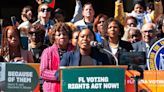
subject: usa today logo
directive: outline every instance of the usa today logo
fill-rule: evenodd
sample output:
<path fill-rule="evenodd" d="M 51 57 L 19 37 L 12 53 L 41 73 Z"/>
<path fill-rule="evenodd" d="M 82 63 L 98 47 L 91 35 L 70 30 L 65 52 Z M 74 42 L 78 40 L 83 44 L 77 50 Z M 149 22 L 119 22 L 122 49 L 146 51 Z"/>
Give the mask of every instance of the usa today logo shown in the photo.
<path fill-rule="evenodd" d="M 148 54 L 148 58 L 147 65 L 149 70 L 164 70 L 164 38 L 161 39 L 154 43 L 150 49 Z"/>

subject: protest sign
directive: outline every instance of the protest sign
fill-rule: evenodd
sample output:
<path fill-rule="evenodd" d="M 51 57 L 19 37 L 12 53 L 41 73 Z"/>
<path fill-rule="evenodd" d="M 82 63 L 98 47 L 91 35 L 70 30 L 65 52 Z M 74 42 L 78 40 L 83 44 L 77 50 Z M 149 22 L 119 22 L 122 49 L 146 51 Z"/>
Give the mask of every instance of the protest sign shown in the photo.
<path fill-rule="evenodd" d="M 125 85 L 124 81 L 125 77 L 125 69 L 123 68 L 119 68 L 101 67 L 83 67 L 79 68 L 65 68 L 61 69 L 61 86 L 62 92 L 83 92 L 81 91 L 90 92 L 109 92 L 124 92 L 125 90 Z"/>
<path fill-rule="evenodd" d="M 164 76 L 164 71 L 155 71 L 151 70 L 149 71 L 145 70 L 144 73 L 144 77 L 143 79 L 139 79 L 138 82 L 138 91 L 141 92 L 163 92 L 164 88 L 164 79 L 163 74 Z M 127 70 L 129 71 L 126 71 L 126 92 L 136 92 L 135 89 L 136 91 L 135 86 L 135 81 L 132 77 L 131 79 L 132 76 L 136 76 L 135 71 L 131 70 Z"/>
<path fill-rule="evenodd" d="M 29 91 L 38 92 L 39 90 L 39 71 L 38 73 L 39 68 L 39 64 L 26 64 L 20 63 L 22 64 L 16 63 L 0 63 L 0 69 L 1 67 L 0 73 L 1 77 L 0 75 L 0 82 L 1 88 L 0 86 L 1 90 L 2 90 L 6 92 L 31 92 Z"/>

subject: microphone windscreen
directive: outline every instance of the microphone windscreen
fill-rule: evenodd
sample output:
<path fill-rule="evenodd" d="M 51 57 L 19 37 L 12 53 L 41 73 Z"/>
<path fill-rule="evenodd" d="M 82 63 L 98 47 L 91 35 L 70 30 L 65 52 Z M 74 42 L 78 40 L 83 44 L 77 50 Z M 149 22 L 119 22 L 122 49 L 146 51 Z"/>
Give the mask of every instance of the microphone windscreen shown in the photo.
<path fill-rule="evenodd" d="M 98 42 L 92 41 L 90 42 L 90 46 L 95 47 L 96 47 L 96 43 Z"/>

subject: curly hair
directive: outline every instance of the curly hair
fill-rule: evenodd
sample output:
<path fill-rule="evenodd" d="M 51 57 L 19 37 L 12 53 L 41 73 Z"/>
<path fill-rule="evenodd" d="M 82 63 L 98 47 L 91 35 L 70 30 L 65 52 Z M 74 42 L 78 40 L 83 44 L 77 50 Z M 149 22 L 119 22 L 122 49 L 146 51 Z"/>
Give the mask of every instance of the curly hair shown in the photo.
<path fill-rule="evenodd" d="M 79 30 L 78 30 L 77 26 L 76 26 L 71 22 L 65 22 L 71 29 L 73 32 L 76 31 L 81 31 Z"/>
<path fill-rule="evenodd" d="M 118 25 L 120 33 L 119 38 L 120 39 L 123 37 L 124 33 L 124 27 L 119 21 L 114 18 L 110 17 L 112 18 L 107 19 L 104 23 L 103 27 L 103 31 L 104 33 L 102 34 L 106 34 L 106 32 L 107 34 L 108 26 L 111 22 L 114 22 Z M 106 37 L 103 37 L 108 39 L 108 36 L 106 35 L 104 36 Z"/>
<path fill-rule="evenodd" d="M 50 33 L 49 32 L 49 37 L 51 44 L 53 44 L 55 40 L 55 36 L 54 38 L 56 32 L 58 32 L 62 31 L 66 32 L 69 39 L 72 39 L 72 31 L 70 27 L 68 26 L 69 25 L 63 22 L 59 22 L 55 24 L 54 25 Z"/>

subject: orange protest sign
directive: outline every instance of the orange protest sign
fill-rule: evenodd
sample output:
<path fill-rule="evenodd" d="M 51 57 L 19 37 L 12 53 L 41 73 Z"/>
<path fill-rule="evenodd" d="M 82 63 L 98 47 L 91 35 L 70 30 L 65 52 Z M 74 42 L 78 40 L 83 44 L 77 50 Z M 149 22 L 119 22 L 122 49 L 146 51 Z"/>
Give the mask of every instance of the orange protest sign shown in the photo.
<path fill-rule="evenodd" d="M 164 88 L 164 79 L 163 74 L 164 76 L 164 71 L 144 71 L 144 78 L 138 81 L 138 88 L 139 92 L 142 90 L 144 90 L 148 92 L 163 92 Z M 134 79 L 130 77 L 134 76 L 135 72 L 136 71 L 126 71 L 126 92 L 135 92 L 135 90 Z"/>

